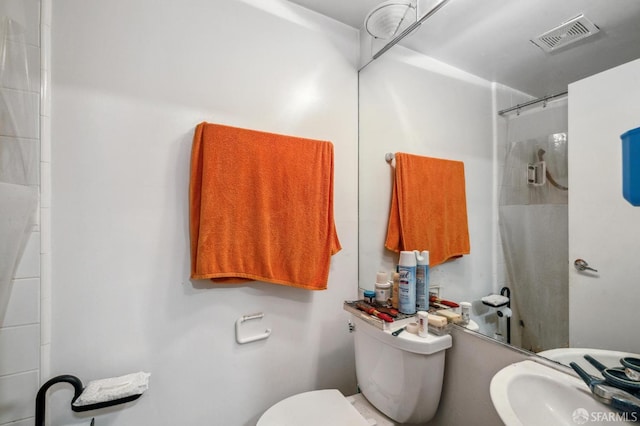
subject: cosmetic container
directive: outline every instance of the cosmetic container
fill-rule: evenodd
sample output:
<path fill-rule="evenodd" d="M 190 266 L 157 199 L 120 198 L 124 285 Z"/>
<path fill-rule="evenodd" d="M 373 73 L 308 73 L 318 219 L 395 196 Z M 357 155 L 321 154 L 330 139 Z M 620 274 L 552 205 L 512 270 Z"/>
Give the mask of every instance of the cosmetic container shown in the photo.
<path fill-rule="evenodd" d="M 388 274 L 385 272 L 378 272 L 377 274 L 375 286 L 375 299 L 377 303 L 382 305 L 386 305 L 391 296 L 391 285 L 388 281 Z"/>

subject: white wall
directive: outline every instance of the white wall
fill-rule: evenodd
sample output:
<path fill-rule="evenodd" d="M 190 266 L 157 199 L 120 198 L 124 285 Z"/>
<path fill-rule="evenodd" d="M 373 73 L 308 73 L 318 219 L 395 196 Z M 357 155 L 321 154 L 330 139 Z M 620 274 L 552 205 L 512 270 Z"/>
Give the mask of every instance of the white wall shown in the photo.
<path fill-rule="evenodd" d="M 505 345 L 499 344 L 476 333 L 457 328 L 452 330 L 453 345 L 446 353 L 444 381 L 439 408 L 433 420 L 429 422 L 429 426 L 450 426 L 455 425 L 494 426 L 502 423 L 492 403 L 489 390 L 491 380 L 496 373 L 508 365 L 528 359 L 540 360 L 535 356 Z"/>
<path fill-rule="evenodd" d="M 14 277 L 6 314 L 0 321 L 0 425 L 24 426 L 33 424 L 34 401 L 40 379 L 41 345 L 48 343 L 47 326 L 41 324 L 41 297 L 47 297 L 47 291 L 41 292 L 41 267 L 45 267 L 48 255 L 46 241 L 41 245 L 41 238 L 47 239 L 40 225 L 48 219 L 48 200 L 45 187 L 41 187 L 40 213 L 37 222 L 31 230 L 28 242 Z M 21 52 L 25 49 L 29 74 L 27 79 L 21 78 L 22 67 L 16 66 L 22 57 L 9 54 L 1 74 L 3 78 L 0 84 L 0 97 L 8 102 L 17 101 L 19 105 L 12 105 L 19 113 L 12 116 L 15 126 L 15 132 L 10 131 L 13 127 L 4 122 L 0 124 L 0 156 L 11 159 L 11 154 L 16 152 L 9 145 L 21 144 L 27 154 L 35 154 L 35 167 L 29 164 L 29 171 L 23 184 L 40 187 L 40 180 L 48 177 L 47 171 L 39 172 L 37 165 L 49 162 L 46 150 L 40 154 L 40 44 L 40 0 L 3 0 L 0 4 L 0 17 L 7 17 L 15 22 L 8 35 L 9 52 Z M 8 118 L 3 110 L 3 118 Z"/>
<path fill-rule="evenodd" d="M 150 389 L 138 402 L 100 414 L 99 425 L 193 425 L 197 424 L 252 425 L 264 409 L 288 395 L 316 388 L 336 387 L 346 393 L 355 391 L 353 349 L 342 302 L 357 295 L 357 31 L 283 1 L 219 0 L 160 1 L 154 0 L 57 0 L 53 2 L 52 43 L 53 288 L 51 374 L 71 373 L 86 381 L 142 370 L 151 372 Z M 216 286 L 190 281 L 187 194 L 190 148 L 195 125 L 203 120 L 248 128 L 332 141 L 335 146 L 335 217 L 343 250 L 333 257 L 327 291 L 315 292 L 262 283 L 237 286 Z M 234 323 L 241 315 L 264 311 L 262 325 L 274 329 L 269 340 L 241 346 L 234 341 Z M 68 414 L 70 391 L 63 387 L 51 393 L 52 424 L 78 423 L 81 419 Z"/>
<path fill-rule="evenodd" d="M 465 165 L 467 204 L 471 254 L 430 269 L 430 286 L 441 286 L 441 296 L 453 300 L 467 300 L 473 303 L 472 316 L 491 336 L 494 332 L 485 329 L 484 316 L 491 320 L 496 316 L 480 303 L 480 298 L 494 291 L 496 279 L 494 274 L 495 212 L 493 201 L 494 187 L 494 140 L 493 89 L 491 83 L 425 56 L 397 46 L 360 72 L 360 221 L 360 286 L 372 288 L 377 270 L 391 271 L 397 263 L 397 255 L 384 249 L 392 180 L 392 169 L 385 161 L 385 152 L 406 152 L 427 156 L 463 161 Z"/>

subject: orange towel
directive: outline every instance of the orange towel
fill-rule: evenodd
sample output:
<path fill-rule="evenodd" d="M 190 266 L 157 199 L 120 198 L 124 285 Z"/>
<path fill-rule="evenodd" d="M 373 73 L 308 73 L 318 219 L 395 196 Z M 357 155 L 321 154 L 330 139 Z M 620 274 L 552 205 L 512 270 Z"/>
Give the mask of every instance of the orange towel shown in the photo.
<path fill-rule="evenodd" d="M 425 157 L 402 153 L 395 153 L 396 167 L 385 248 L 397 252 L 405 250 L 429 250 L 430 266 L 435 266 L 455 257 L 459 257 L 470 252 L 466 203 L 464 163 L 455 161 Z"/>
<path fill-rule="evenodd" d="M 201 122 L 196 128 L 192 147 L 190 195 L 191 278 L 227 282 L 242 282 L 257 280 L 278 284 L 315 290 L 326 289 L 331 256 L 341 249 L 335 228 L 333 214 L 333 145 L 329 142 L 317 141 Z"/>

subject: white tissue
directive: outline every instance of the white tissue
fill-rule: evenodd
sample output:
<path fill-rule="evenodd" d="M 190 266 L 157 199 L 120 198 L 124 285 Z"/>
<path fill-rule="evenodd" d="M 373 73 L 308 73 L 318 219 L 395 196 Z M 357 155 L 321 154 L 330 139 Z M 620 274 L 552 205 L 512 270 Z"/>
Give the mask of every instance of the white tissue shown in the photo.
<path fill-rule="evenodd" d="M 117 377 L 91 381 L 85 388 L 82 393 L 73 403 L 74 406 L 82 406 L 106 402 L 127 397 L 134 395 L 141 394 L 148 389 L 148 384 L 150 373 L 143 372 L 139 372 Z"/>
<path fill-rule="evenodd" d="M 491 294 L 493 295 L 486 296 L 481 299 L 484 303 L 496 307 L 503 305 L 509 302 L 509 298 L 505 296 L 495 294 Z"/>

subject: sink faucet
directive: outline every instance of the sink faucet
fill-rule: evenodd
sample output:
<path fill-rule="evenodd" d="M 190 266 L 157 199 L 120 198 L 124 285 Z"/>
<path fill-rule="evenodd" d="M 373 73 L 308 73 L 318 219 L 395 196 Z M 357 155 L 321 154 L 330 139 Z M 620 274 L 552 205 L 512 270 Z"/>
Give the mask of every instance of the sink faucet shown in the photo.
<path fill-rule="evenodd" d="M 583 380 L 587 385 L 596 399 L 603 403 L 623 412 L 634 414 L 636 418 L 640 418 L 640 398 L 622 389 L 606 384 L 606 381 L 590 375 L 574 362 L 571 362 L 570 365 Z"/>

